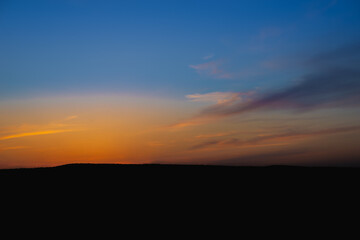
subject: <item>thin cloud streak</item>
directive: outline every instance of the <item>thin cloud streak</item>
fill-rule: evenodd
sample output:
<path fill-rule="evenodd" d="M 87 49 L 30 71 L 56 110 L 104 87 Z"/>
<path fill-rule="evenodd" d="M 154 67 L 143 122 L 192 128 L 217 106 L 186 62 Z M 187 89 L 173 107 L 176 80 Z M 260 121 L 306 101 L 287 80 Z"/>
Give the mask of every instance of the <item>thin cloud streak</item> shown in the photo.
<path fill-rule="evenodd" d="M 0 141 L 17 138 L 29 137 L 33 136 L 44 135 L 55 134 L 59 133 L 70 132 L 79 131 L 79 128 L 75 129 L 75 126 L 72 124 L 64 123 L 78 118 L 78 116 L 76 115 L 71 115 L 73 116 L 69 116 L 64 119 L 60 121 L 52 122 L 48 124 L 44 125 L 31 125 L 25 124 L 18 126 L 9 128 L 10 131 L 7 131 L 8 135 L 0 137 Z"/>
<path fill-rule="evenodd" d="M 194 102 L 214 102 L 218 104 L 230 103 L 233 102 L 238 101 L 243 99 L 242 95 L 243 96 L 247 96 L 252 95 L 252 92 L 247 93 L 235 92 L 209 92 L 211 93 L 201 94 L 194 94 L 186 95 L 186 99 L 187 98 Z"/>
<path fill-rule="evenodd" d="M 282 90 L 274 91 L 253 97 L 250 101 L 245 102 L 234 102 L 233 104 L 223 105 L 216 104 L 202 110 L 196 117 L 208 117 L 212 116 L 223 117 L 242 114 L 248 112 L 258 110 L 277 110 L 277 109 L 298 111 L 310 111 L 324 108 L 345 107 L 356 107 L 360 105 L 360 71 L 356 60 L 360 60 L 360 43 L 349 45 L 330 51 L 314 55 L 304 62 L 304 66 L 310 68 L 313 73 L 303 76 L 301 81 L 296 85 L 286 88 Z"/>
<path fill-rule="evenodd" d="M 63 130 L 48 130 L 46 131 L 30 132 L 16 134 L 0 137 L 0 141 L 17 138 L 27 137 L 32 136 L 44 135 L 60 133 L 69 132 L 77 131 L 75 130 L 69 129 Z"/>
<path fill-rule="evenodd" d="M 196 94 L 186 95 L 186 97 L 192 101 L 197 102 L 215 102 L 217 103 L 211 106 L 213 108 L 223 108 L 231 105 L 237 102 L 237 103 L 241 102 L 244 103 L 248 101 L 255 93 L 253 90 L 248 92 L 214 92 L 203 94 Z M 167 128 L 174 129 L 178 129 L 190 126 L 200 125 L 208 123 L 216 120 L 222 117 L 221 116 L 211 115 L 213 116 L 203 115 L 200 114 L 192 118 L 184 120 L 178 123 L 172 125 Z"/>
<path fill-rule="evenodd" d="M 217 117 L 201 117 L 197 118 L 194 118 L 182 121 L 171 125 L 166 127 L 166 129 L 174 130 L 181 129 L 185 127 L 200 125 L 202 125 L 208 123 L 217 119 Z"/>
<path fill-rule="evenodd" d="M 251 101 L 245 104 L 241 103 L 237 103 L 230 106 L 212 106 L 204 110 L 199 114 L 202 116 L 227 116 L 240 114 L 260 109 L 268 109 L 272 110 L 281 109 L 286 109 L 304 111 L 312 110 L 320 108 L 347 106 L 356 106 L 360 104 L 360 71 L 345 69 L 338 69 L 320 74 L 307 76 L 304 81 L 296 86 L 288 88 L 284 90 L 268 94 L 253 101 Z"/>
<path fill-rule="evenodd" d="M 343 127 L 326 129 L 315 131 L 296 131 L 288 132 L 277 134 L 273 134 L 261 136 L 246 140 L 241 140 L 237 138 L 234 138 L 222 140 L 214 140 L 206 141 L 202 143 L 192 146 L 189 150 L 197 150 L 215 146 L 237 146 L 241 147 L 252 146 L 262 146 L 258 144 L 263 144 L 269 141 L 291 141 L 306 138 L 335 134 L 340 133 L 345 133 L 355 131 L 360 131 L 360 126 L 352 126 L 350 127 Z"/>
<path fill-rule="evenodd" d="M 216 55 L 212 54 L 210 54 L 203 57 L 204 60 L 208 60 L 214 57 Z"/>
<path fill-rule="evenodd" d="M 195 69 L 198 74 L 208 76 L 219 79 L 230 79 L 233 77 L 232 74 L 229 73 L 221 69 L 222 61 L 213 61 L 204 63 L 200 64 L 194 65 L 189 65 L 190 68 Z"/>
<path fill-rule="evenodd" d="M 68 121 L 79 118 L 79 116 L 78 115 L 74 115 L 72 116 L 68 116 L 67 119 L 66 117 L 64 121 Z"/>
<path fill-rule="evenodd" d="M 214 102 L 216 103 L 203 109 L 193 117 L 171 126 L 171 128 L 180 128 L 203 124 L 226 117 L 243 114 L 249 112 L 261 110 L 289 110 L 295 112 L 301 112 L 310 111 L 327 108 L 346 107 L 360 107 L 360 72 L 356 60 L 360 60 L 360 43 L 354 43 L 336 49 L 311 56 L 307 60 L 302 62 L 301 65 L 310 69 L 314 73 L 303 76 L 301 81 L 297 84 L 284 89 L 261 94 L 251 91 L 246 93 L 226 92 L 215 92 L 204 94 L 193 94 L 185 96 L 195 102 Z M 207 65 L 199 65 L 197 69 L 207 68 Z"/>

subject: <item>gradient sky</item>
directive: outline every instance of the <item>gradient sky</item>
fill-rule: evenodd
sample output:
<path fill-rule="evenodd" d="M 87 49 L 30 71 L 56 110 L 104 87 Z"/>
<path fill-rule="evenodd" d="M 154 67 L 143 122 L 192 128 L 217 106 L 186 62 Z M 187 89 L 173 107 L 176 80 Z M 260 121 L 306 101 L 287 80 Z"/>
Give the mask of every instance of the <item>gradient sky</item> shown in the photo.
<path fill-rule="evenodd" d="M 233 165 L 264 165 L 279 164 L 302 165 L 360 165 L 360 2 L 356 0 L 215 0 L 120 1 L 80 0 L 0 0 L 0 168 L 47 166 L 78 162 L 121 163 L 179 163 Z"/>

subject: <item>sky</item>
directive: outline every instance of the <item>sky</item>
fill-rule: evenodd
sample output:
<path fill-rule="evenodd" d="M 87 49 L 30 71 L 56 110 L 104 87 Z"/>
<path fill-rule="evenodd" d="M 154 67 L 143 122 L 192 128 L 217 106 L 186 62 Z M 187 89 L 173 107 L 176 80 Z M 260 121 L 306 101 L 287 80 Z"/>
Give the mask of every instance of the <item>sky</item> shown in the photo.
<path fill-rule="evenodd" d="M 243 166 L 285 165 L 336 166 L 360 166 L 360 2 L 356 0 L 206 0 L 150 0 L 105 0 L 0 0 L 0 168 L 55 166 L 70 163 L 131 163 L 204 164 Z"/>

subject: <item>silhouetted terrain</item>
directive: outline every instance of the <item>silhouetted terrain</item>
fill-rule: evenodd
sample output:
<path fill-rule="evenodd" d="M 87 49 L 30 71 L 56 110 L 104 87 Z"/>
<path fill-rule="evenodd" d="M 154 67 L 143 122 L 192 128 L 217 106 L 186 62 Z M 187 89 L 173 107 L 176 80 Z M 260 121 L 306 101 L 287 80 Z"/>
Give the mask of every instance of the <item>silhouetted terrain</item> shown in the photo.
<path fill-rule="evenodd" d="M 360 172 L 360 168 L 346 167 L 309 167 L 295 166 L 277 165 L 260 167 L 254 166 L 227 166 L 205 165 L 189 165 L 167 164 L 97 164 L 76 163 L 50 167 L 28 168 L 0 169 L 0 175 L 4 176 L 5 175 L 34 175 L 81 174 L 121 174 L 130 175 L 136 172 L 138 174 L 142 173 L 149 174 L 157 173 L 160 174 L 196 174 L 200 173 L 205 175 L 217 173 L 226 173 L 231 175 L 252 174 L 258 174 L 262 173 L 267 174 L 276 174 L 274 173 L 289 175 L 306 173 L 311 174 L 319 173 L 324 174 L 345 173 L 356 174 Z"/>
<path fill-rule="evenodd" d="M 102 201 L 101 206 L 107 205 L 107 201 L 118 202 L 121 206 L 136 205 L 156 212 L 156 207 L 166 202 L 170 206 L 175 203 L 177 208 L 181 204 L 185 204 L 204 207 L 208 204 L 217 205 L 218 210 L 230 205 L 235 206 L 242 202 L 239 206 L 250 211 L 247 206 L 260 206 L 264 208 L 271 202 L 281 205 L 282 201 L 290 205 L 294 202 L 320 205 L 340 197 L 347 202 L 357 199 L 357 192 L 360 181 L 360 168 L 310 167 L 273 166 L 265 167 L 237 167 L 215 166 L 179 165 L 155 165 L 87 164 L 71 164 L 56 167 L 25 169 L 10 169 L 0 170 L 0 182 L 3 196 L 10 199 L 14 196 L 19 200 L 26 202 L 30 199 L 36 199 L 38 204 L 44 203 L 48 204 L 55 200 L 62 199 L 66 196 L 65 200 L 73 204 L 82 204 L 90 201 L 95 205 L 97 200 Z M 77 202 L 79 197 L 81 202 Z"/>
<path fill-rule="evenodd" d="M 171 182 L 182 183 L 192 182 L 208 184 L 216 184 L 220 183 L 231 184 L 239 184 L 243 185 L 256 183 L 257 184 L 282 183 L 291 181 L 294 183 L 304 183 L 314 181 L 314 183 L 335 184 L 346 181 L 358 182 L 360 179 L 360 168 L 334 167 L 306 167 L 284 166 L 250 167 L 217 166 L 207 165 L 173 165 L 151 164 L 138 165 L 126 164 L 69 164 L 55 167 L 12 169 L 4 169 L 0 170 L 0 178 L 5 179 L 25 180 L 64 181 L 70 181 L 68 180 L 99 182 L 107 181 L 118 182 L 122 184 L 131 184 L 138 183 L 146 185 L 152 183 L 163 184 Z"/>

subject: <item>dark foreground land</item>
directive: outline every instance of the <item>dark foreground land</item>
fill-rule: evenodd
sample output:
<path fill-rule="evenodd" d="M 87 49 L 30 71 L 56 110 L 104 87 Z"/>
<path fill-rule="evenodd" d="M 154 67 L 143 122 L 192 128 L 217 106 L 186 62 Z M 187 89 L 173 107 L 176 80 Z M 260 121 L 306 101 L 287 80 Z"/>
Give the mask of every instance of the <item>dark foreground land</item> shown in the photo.
<path fill-rule="evenodd" d="M 70 164 L 56 167 L 27 169 L 8 169 L 0 170 L 0 177 L 1 191 L 3 198 L 11 198 L 15 196 L 18 201 L 25 202 L 31 199 L 36 199 L 37 204 L 48 203 L 62 199 L 72 203 L 81 196 L 82 201 L 73 204 L 81 204 L 86 201 L 96 205 L 98 200 L 102 201 L 100 206 L 106 206 L 108 201 L 118 202 L 124 204 L 137 204 L 156 210 L 156 207 L 150 207 L 149 203 L 157 205 L 167 204 L 179 206 L 185 203 L 198 206 L 214 205 L 222 207 L 238 205 L 245 209 L 253 205 L 274 209 L 274 204 L 281 205 L 285 203 L 294 207 L 305 204 L 312 206 L 322 206 L 330 202 L 335 206 L 346 207 L 351 201 L 358 203 L 360 184 L 360 168 L 326 167 L 300 167 L 280 166 L 258 167 L 240 167 L 181 165 L 158 165 L 154 164 L 146 165 L 96 164 Z M 12 192 L 5 194 L 4 190 Z"/>
<path fill-rule="evenodd" d="M 156 173 L 162 175 L 177 176 L 187 174 L 205 174 L 205 176 L 213 174 L 230 174 L 227 176 L 257 174 L 269 174 L 271 175 L 277 173 L 283 175 L 291 175 L 291 176 L 305 173 L 310 175 L 319 173 L 327 175 L 340 174 L 346 173 L 351 175 L 360 173 L 360 167 L 309 167 L 295 166 L 277 165 L 260 167 L 254 166 L 233 166 L 199 165 L 158 164 L 101 164 L 75 163 L 51 167 L 28 168 L 0 169 L 0 176 L 22 176 L 49 175 L 58 176 L 64 174 L 86 174 L 107 174 L 108 177 L 114 174 L 121 176 L 128 176 L 134 174 L 147 174 L 151 175 Z"/>
<path fill-rule="evenodd" d="M 281 185 L 290 183 L 295 184 L 309 184 L 313 185 L 336 186 L 340 184 L 360 184 L 360 168 L 340 167 L 305 167 L 283 166 L 251 167 L 242 167 L 199 165 L 172 165 L 150 164 L 139 165 L 125 164 L 69 164 L 55 167 L 37 168 L 9 169 L 4 169 L 0 170 L 0 180 L 4 181 L 9 180 L 21 180 L 24 184 L 30 181 L 37 181 L 42 184 L 54 182 L 65 182 L 72 181 L 86 183 L 106 182 L 113 183 L 115 182 L 123 186 L 133 184 L 145 185 L 154 184 L 158 185 L 177 184 L 191 184 L 207 185 L 211 184 L 214 186 L 221 184 L 243 186 L 255 184 L 260 185 L 264 185 L 277 184 Z"/>
<path fill-rule="evenodd" d="M 75 163 L 51 167 L 29 168 L 0 169 L 0 176 L 47 176 L 57 176 L 65 174 L 74 174 L 80 176 L 83 174 L 87 175 L 91 174 L 105 174 L 109 176 L 117 175 L 118 177 L 125 176 L 129 176 L 135 174 L 143 174 L 155 177 L 155 174 L 184 177 L 188 174 L 205 174 L 205 176 L 215 176 L 211 174 L 229 174 L 226 176 L 237 176 L 259 174 L 264 174 L 269 175 L 278 174 L 291 176 L 295 176 L 305 174 L 326 174 L 322 177 L 337 174 L 351 174 L 347 176 L 358 175 L 360 172 L 360 167 L 309 167 L 293 166 L 277 165 L 260 167 L 244 166 L 227 166 L 205 165 L 187 165 L 165 164 L 97 164 Z"/>

